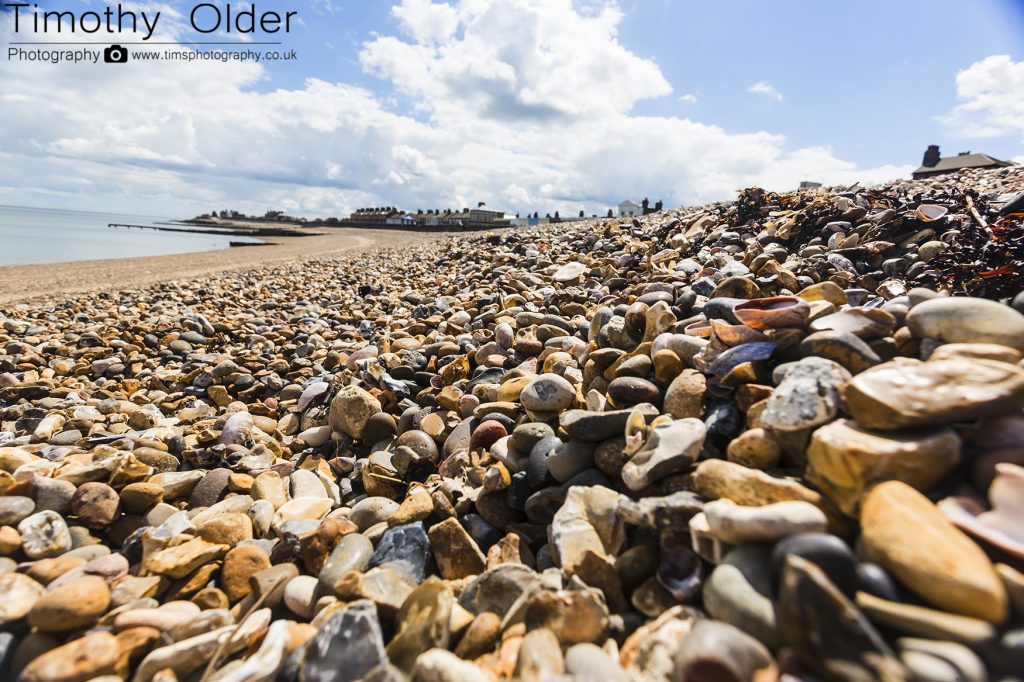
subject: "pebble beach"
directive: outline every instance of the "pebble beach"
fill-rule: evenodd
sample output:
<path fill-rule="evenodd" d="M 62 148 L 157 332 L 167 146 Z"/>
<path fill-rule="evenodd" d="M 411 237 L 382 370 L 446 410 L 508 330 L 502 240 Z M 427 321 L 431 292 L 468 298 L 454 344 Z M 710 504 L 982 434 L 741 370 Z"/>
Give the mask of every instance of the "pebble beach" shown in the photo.
<path fill-rule="evenodd" d="M 799 680 L 973 682 L 1022 679 L 1024 647 L 1024 169 L 1011 167 L 868 187 L 822 188 L 783 193 L 746 189 L 733 201 L 624 218 L 469 234 L 357 233 L 302 238 L 293 243 L 197 255 L 78 264 L 61 283 L 62 265 L 0 268 L 0 679 L 24 682 L 470 682 L 568 680 L 701 682 Z"/>

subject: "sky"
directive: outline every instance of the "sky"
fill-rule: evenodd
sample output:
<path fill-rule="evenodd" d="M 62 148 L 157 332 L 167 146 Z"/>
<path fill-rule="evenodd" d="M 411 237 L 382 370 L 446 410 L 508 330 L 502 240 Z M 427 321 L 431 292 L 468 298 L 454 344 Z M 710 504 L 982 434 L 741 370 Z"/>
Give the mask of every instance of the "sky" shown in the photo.
<path fill-rule="evenodd" d="M 939 144 L 945 156 L 968 150 L 1024 162 L 1024 0 L 864 0 L 854 3 L 800 0 L 448 0 L 262 2 L 230 4 L 233 10 L 296 12 L 289 33 L 196 32 L 188 19 L 197 2 L 121 2 L 122 9 L 161 16 L 150 42 L 135 34 L 34 33 L 26 22 L 15 32 L 12 11 L 0 12 L 0 204 L 127 212 L 180 218 L 225 207 L 259 215 L 272 208 L 307 217 L 345 215 L 358 207 L 461 208 L 481 203 L 512 213 L 601 213 L 627 198 L 661 200 L 670 207 L 734 198 L 736 189 L 757 185 L 781 192 L 807 179 L 833 184 L 876 183 L 911 175 L 928 144 Z M 11 42 L 59 41 L 120 43 L 133 49 L 296 51 L 294 61 L 143 61 L 134 57 L 125 64 L 31 62 L 10 57 Z M 101 11 L 118 3 L 38 1 L 41 10 Z M 81 46 L 25 46 L 21 49 L 74 50 Z M 245 43 L 225 46 L 186 44 L 198 40 Z"/>

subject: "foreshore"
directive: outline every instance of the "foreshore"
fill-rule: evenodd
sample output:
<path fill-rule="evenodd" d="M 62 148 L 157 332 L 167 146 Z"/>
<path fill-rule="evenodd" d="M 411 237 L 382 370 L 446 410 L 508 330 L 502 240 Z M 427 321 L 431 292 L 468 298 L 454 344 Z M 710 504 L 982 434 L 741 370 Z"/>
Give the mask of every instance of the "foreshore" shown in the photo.
<path fill-rule="evenodd" d="M 45 301 L 61 295 L 92 291 L 108 291 L 146 286 L 169 280 L 193 278 L 259 265 L 337 255 L 378 245 L 416 242 L 429 237 L 422 234 L 389 230 L 330 229 L 316 231 L 318 235 L 298 237 L 273 237 L 270 244 L 229 248 L 220 250 L 160 256 L 77 261 L 57 263 L 0 266 L 0 306 L 16 303 Z"/>
<path fill-rule="evenodd" d="M 191 681 L 274 682 L 576 680 L 627 682 L 830 680 L 1011 680 L 1024 668 L 1024 292 L 1024 169 L 1011 168 L 866 188 L 824 188 L 777 194 L 751 187 L 729 202 L 627 218 L 471 234 L 346 233 L 203 255 L 16 268 L 23 303 L 0 305 L 0 677 L 25 682 Z"/>

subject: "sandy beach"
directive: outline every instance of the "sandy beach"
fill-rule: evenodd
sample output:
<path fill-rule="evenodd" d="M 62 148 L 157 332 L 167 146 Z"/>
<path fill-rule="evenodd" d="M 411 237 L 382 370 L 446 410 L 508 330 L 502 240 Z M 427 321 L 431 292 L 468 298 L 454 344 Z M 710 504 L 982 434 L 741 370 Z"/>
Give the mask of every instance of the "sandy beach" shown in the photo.
<path fill-rule="evenodd" d="M 55 263 L 0 266 L 0 305 L 32 301 L 55 295 L 138 287 L 176 279 L 185 279 L 240 269 L 257 265 L 316 257 L 336 256 L 341 253 L 385 244 L 394 245 L 406 242 L 417 242 L 438 235 L 389 230 L 342 229 L 322 228 L 313 231 L 317 235 L 300 237 L 273 237 L 268 245 L 233 248 L 203 252 L 132 258 L 89 260 Z"/>

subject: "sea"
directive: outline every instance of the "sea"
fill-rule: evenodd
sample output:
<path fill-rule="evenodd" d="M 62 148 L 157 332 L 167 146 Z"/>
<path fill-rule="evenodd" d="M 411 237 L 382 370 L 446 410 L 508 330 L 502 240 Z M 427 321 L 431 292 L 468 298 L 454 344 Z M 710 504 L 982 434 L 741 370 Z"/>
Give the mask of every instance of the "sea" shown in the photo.
<path fill-rule="evenodd" d="M 0 265 L 53 263 L 70 261 L 165 255 L 215 250 L 229 247 L 229 242 L 256 242 L 260 241 L 244 237 L 214 234 L 170 232 L 139 228 L 107 227 L 111 224 L 143 226 L 173 226 L 173 219 L 152 216 L 10 206 L 0 204 Z"/>

